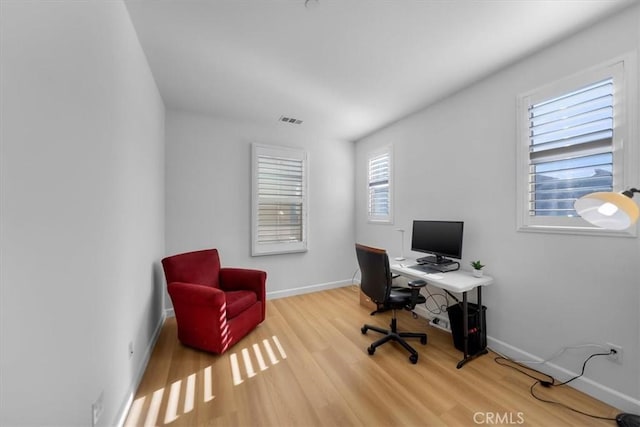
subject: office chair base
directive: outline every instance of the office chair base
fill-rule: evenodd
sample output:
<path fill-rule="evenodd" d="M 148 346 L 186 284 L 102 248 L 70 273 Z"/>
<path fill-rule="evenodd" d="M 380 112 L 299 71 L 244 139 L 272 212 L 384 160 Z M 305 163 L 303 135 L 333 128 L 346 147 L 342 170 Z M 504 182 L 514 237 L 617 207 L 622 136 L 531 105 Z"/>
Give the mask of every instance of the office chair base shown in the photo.
<path fill-rule="evenodd" d="M 416 350 L 408 344 L 404 338 L 419 338 L 422 345 L 427 344 L 427 335 L 424 333 L 402 332 L 397 332 L 395 326 L 395 322 L 392 320 L 392 329 L 390 330 L 385 329 L 375 326 L 365 324 L 361 329 L 362 334 L 366 334 L 367 330 L 372 330 L 385 335 L 385 336 L 371 344 L 367 349 L 369 355 L 373 355 L 377 347 L 390 341 L 396 342 L 403 346 L 410 354 L 409 360 L 412 364 L 416 364 L 418 360 L 418 354 Z"/>
<path fill-rule="evenodd" d="M 620 427 L 636 427 L 640 426 L 640 415 L 638 415 L 627 413 L 620 413 L 616 418 L 617 425 Z"/>

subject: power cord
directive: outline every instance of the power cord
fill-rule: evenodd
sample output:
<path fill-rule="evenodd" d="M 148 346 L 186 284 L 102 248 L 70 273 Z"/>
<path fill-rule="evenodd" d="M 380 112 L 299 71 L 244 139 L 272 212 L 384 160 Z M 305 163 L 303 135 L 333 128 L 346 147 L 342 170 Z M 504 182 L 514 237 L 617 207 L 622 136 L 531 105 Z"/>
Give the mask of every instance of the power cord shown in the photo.
<path fill-rule="evenodd" d="M 607 356 L 618 353 L 615 351 L 617 350 L 612 349 L 608 352 L 604 353 L 596 353 L 592 354 L 584 361 L 581 372 L 579 375 L 577 375 L 570 379 L 563 382 L 557 384 L 553 383 L 550 385 L 555 386 L 560 386 L 565 385 L 583 376 L 586 368 L 587 363 L 594 357 L 603 356 Z"/>
<path fill-rule="evenodd" d="M 583 362 L 581 373 L 565 381 L 557 383 L 554 377 L 550 375 L 533 368 L 531 368 L 504 356 L 495 357 L 494 361 L 500 365 L 513 369 L 535 380 L 530 389 L 530 395 L 539 401 L 557 405 L 569 410 L 592 418 L 613 421 L 617 421 L 617 418 L 605 417 L 584 412 L 580 410 L 571 407 L 561 402 L 547 399 L 541 397 L 535 393 L 536 386 L 540 385 L 546 388 L 557 387 L 565 385 L 583 376 L 586 369 L 586 365 L 592 358 L 602 356 L 608 356 L 617 352 L 613 349 L 605 353 L 593 353 Z M 526 370 L 531 371 L 548 378 L 548 380 L 543 380 L 524 371 Z M 509 363 L 514 364 L 515 366 L 508 364 Z"/>
<path fill-rule="evenodd" d="M 551 356 L 543 360 L 514 360 L 514 362 L 521 364 L 544 364 L 553 360 L 559 357 L 564 354 L 567 350 L 571 349 L 592 348 L 599 348 L 605 350 L 609 350 L 609 347 L 605 346 L 601 344 L 590 343 L 583 344 L 568 346 L 562 348 Z"/>
<path fill-rule="evenodd" d="M 359 268 L 357 269 L 356 269 L 352 277 L 352 286 L 355 291 L 357 291 L 359 290 L 359 286 L 355 284 L 355 279 L 360 270 Z"/>
<path fill-rule="evenodd" d="M 446 310 L 448 306 L 448 299 L 446 294 L 442 293 L 438 293 L 434 294 L 430 291 L 428 286 L 423 289 L 427 294 L 424 306 L 427 311 L 434 315 L 438 315 L 443 314 Z M 437 301 L 436 301 L 436 297 L 444 297 L 445 303 L 439 306 Z M 436 305 L 437 309 L 432 309 L 428 307 L 429 300 L 433 300 L 434 304 Z"/>

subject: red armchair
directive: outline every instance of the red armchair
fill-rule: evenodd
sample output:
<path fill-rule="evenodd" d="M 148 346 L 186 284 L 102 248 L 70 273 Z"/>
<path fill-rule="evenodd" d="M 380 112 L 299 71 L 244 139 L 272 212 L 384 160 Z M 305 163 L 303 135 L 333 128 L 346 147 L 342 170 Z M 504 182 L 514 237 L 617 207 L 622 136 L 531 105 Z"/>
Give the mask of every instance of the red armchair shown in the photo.
<path fill-rule="evenodd" d="M 220 355 L 246 335 L 265 319 L 265 293 L 266 271 L 234 268 L 221 268 L 217 249 L 209 249 L 176 255 L 164 258 L 162 262 L 170 296 L 173 304 L 178 330 L 178 339 L 185 345 Z"/>

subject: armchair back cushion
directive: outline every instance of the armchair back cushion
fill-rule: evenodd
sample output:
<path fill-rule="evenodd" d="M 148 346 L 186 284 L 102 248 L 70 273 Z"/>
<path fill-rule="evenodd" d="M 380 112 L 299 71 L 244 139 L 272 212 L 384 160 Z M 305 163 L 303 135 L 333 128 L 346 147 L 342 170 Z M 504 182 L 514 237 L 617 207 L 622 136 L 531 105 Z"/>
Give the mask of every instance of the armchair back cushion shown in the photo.
<path fill-rule="evenodd" d="M 220 265 L 219 255 L 217 249 L 209 249 L 205 250 L 197 251 L 171 256 L 164 259 L 163 264 L 167 283 L 180 282 L 210 286 L 216 288 L 220 287 L 219 281 Z"/>

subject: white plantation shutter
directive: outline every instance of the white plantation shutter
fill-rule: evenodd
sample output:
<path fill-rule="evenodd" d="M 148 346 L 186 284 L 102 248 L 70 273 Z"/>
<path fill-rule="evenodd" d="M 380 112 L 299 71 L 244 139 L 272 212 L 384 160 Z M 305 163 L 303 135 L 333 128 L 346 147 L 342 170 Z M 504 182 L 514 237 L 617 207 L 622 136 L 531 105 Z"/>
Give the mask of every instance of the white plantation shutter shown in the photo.
<path fill-rule="evenodd" d="M 529 131 L 530 135 L 529 158 L 529 215 L 538 216 L 577 216 L 573 206 L 576 199 L 586 194 L 596 191 L 611 191 L 613 187 L 614 81 L 609 78 L 557 97 L 529 106 Z"/>
<path fill-rule="evenodd" d="M 636 56 L 627 55 L 518 96 L 518 207 L 518 230 L 527 231 L 621 235 L 592 226 L 577 215 L 573 207 L 575 200 L 589 193 L 599 191 L 620 191 L 625 188 L 625 181 L 635 181 L 636 171 L 632 162 L 624 162 L 637 144 L 636 129 L 629 125 L 636 115 L 637 95 Z"/>
<path fill-rule="evenodd" d="M 253 235 L 252 256 L 305 251 L 306 247 L 306 212 L 307 208 L 306 181 L 306 155 L 304 151 L 280 147 L 264 146 L 253 144 L 253 200 L 252 225 Z"/>
<path fill-rule="evenodd" d="M 391 153 L 389 149 L 384 151 L 376 153 L 370 156 L 368 162 L 368 216 L 370 221 L 385 222 L 391 222 L 392 218 L 391 213 Z"/>

